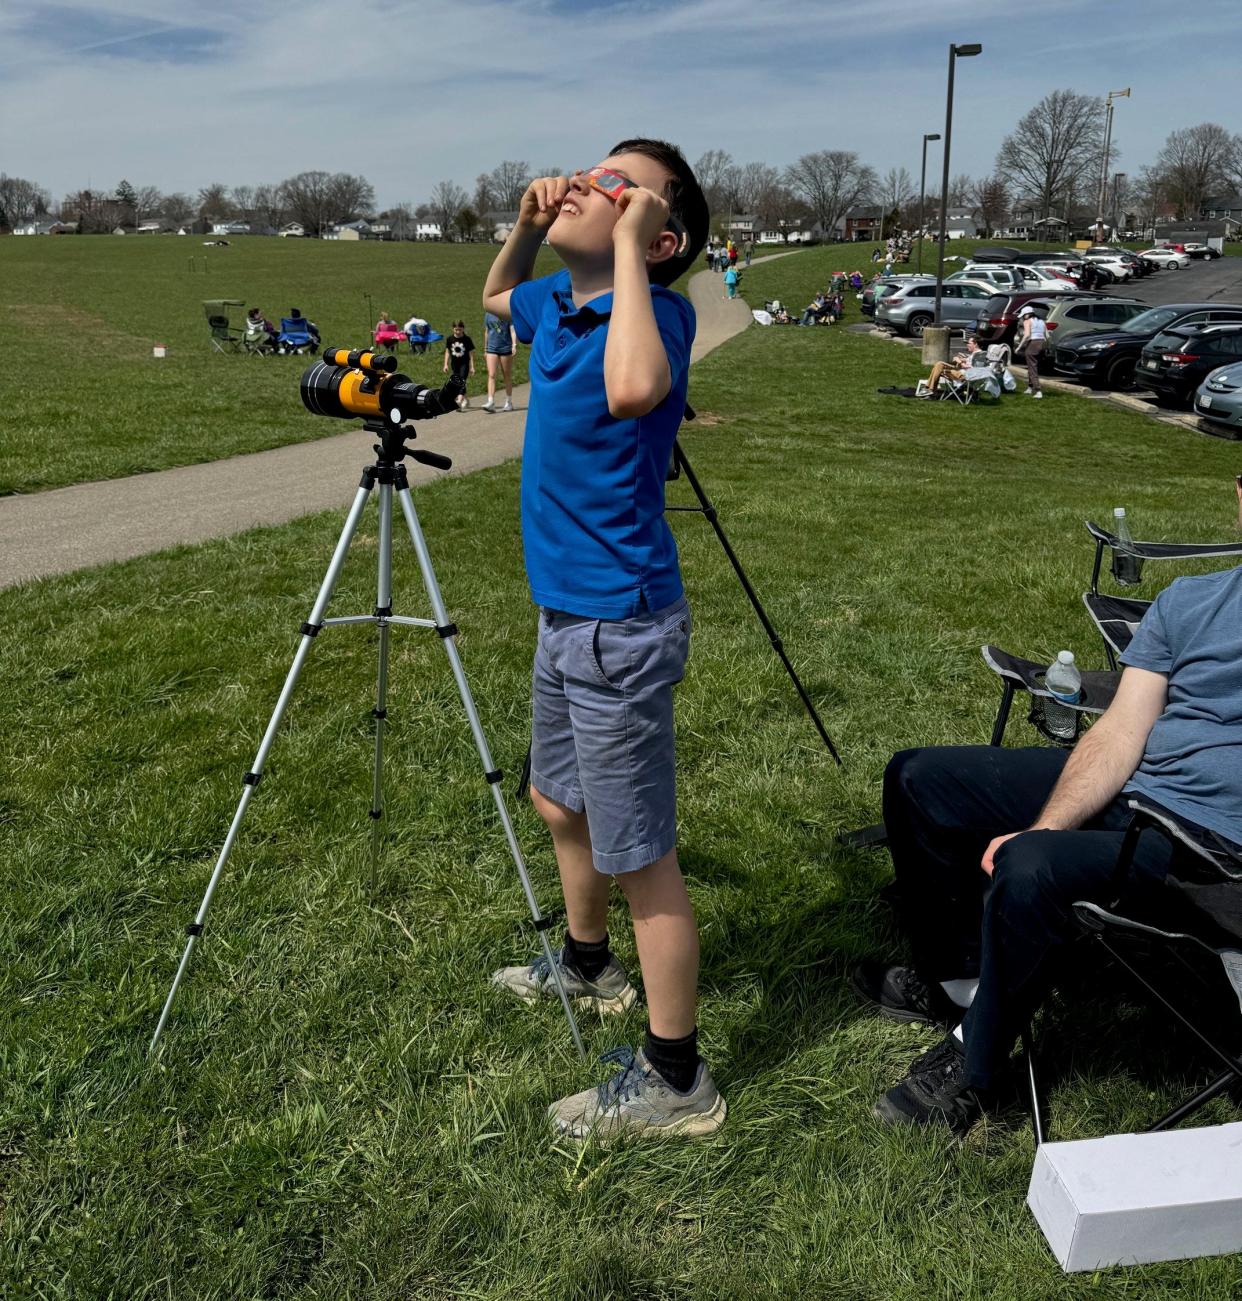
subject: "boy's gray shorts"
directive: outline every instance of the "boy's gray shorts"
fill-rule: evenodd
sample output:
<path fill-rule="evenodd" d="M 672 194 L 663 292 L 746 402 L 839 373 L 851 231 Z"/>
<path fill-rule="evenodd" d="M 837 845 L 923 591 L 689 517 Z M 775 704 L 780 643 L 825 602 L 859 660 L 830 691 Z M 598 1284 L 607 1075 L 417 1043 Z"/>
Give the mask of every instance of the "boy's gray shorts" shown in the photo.
<path fill-rule="evenodd" d="M 649 866 L 674 847 L 676 836 L 675 771 L 672 687 L 684 677 L 691 632 L 690 610 L 684 597 L 665 608 L 616 621 L 594 619 L 541 608 L 533 675 L 532 786 L 544 795 L 587 816 L 596 870 L 612 876 Z"/>

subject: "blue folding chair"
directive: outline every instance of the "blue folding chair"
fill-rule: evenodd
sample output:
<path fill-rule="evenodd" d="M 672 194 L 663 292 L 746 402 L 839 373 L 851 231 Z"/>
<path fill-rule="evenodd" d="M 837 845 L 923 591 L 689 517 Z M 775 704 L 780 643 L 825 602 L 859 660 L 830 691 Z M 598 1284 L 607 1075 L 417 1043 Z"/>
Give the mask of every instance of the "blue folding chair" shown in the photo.
<path fill-rule="evenodd" d="M 278 348 L 282 351 L 296 353 L 312 352 L 318 345 L 318 340 L 310 331 L 308 320 L 304 316 L 294 318 L 282 318 L 280 331 L 277 341 Z"/>

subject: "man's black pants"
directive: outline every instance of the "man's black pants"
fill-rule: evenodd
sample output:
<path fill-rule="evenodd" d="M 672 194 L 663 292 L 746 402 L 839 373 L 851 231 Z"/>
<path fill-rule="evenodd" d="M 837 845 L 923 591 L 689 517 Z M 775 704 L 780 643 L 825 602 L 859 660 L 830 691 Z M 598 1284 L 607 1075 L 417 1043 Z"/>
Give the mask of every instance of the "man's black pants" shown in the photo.
<path fill-rule="evenodd" d="M 1036 820 L 1069 756 L 1052 748 L 1011 749 L 979 745 L 901 751 L 889 762 L 884 781 L 884 820 L 900 892 L 903 925 L 911 941 L 915 967 L 928 982 L 978 976 L 980 986 L 963 1024 L 967 1063 L 966 1085 L 986 1091 L 996 1087 L 1021 1026 L 1044 993 L 1057 954 L 1075 933 L 1070 906 L 1079 899 L 1110 905 L 1120 893 L 1115 871 L 1129 812 L 1125 797 L 1118 797 L 1080 831 L 1029 832 L 1005 843 L 995 856 L 995 871 L 990 881 L 979 864 L 991 839 L 1026 827 Z M 1125 893 L 1128 905 L 1158 900 L 1173 852 L 1164 838 L 1146 832 L 1141 838 Z"/>

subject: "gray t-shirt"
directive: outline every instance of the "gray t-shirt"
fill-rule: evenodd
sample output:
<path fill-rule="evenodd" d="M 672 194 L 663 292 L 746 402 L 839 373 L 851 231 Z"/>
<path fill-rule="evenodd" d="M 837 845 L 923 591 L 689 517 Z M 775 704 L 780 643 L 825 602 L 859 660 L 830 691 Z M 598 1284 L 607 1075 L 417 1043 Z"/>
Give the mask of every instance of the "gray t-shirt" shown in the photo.
<path fill-rule="evenodd" d="M 501 355 L 511 354 L 513 350 L 510 323 L 489 312 L 485 313 L 484 322 L 486 333 L 485 352 Z"/>
<path fill-rule="evenodd" d="M 1242 845 L 1242 566 L 1221 573 L 1179 578 L 1158 595 L 1121 658 L 1124 664 L 1164 674 L 1168 679 L 1167 705 L 1149 735 L 1141 764 L 1125 789 L 1139 792 L 1178 815 Z"/>

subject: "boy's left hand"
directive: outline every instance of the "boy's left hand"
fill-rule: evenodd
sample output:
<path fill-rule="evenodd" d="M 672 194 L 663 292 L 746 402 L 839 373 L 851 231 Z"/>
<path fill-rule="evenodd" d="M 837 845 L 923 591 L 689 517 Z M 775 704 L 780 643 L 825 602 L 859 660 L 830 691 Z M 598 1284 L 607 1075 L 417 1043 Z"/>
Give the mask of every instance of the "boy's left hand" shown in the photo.
<path fill-rule="evenodd" d="M 640 248 L 645 249 L 657 238 L 667 225 L 670 214 L 669 204 L 659 195 L 646 187 L 625 189 L 617 198 L 616 205 L 619 216 L 613 230 L 613 245 L 627 241 L 635 242 Z"/>

